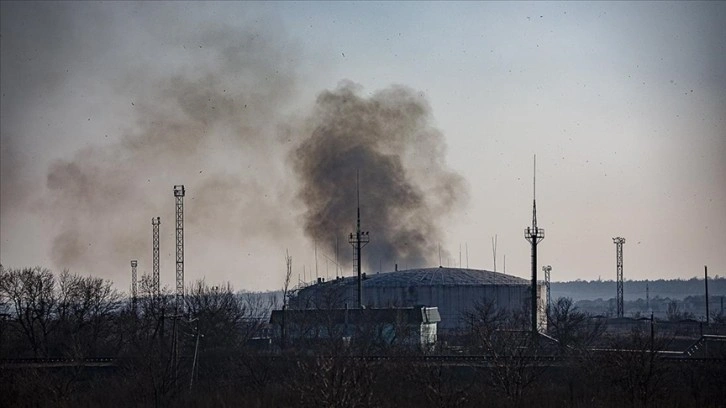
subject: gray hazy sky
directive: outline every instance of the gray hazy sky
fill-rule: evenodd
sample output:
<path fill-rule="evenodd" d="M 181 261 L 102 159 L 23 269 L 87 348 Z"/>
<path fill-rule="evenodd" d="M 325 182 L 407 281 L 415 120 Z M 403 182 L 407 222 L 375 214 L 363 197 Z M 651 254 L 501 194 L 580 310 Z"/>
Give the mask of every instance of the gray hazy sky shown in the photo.
<path fill-rule="evenodd" d="M 615 279 L 615 248 L 611 237 L 624 236 L 625 279 L 688 278 L 701 275 L 705 264 L 712 275 L 726 273 L 726 2 L 506 3 L 370 3 L 180 3 L 0 3 L 0 8 L 0 159 L 0 261 L 7 267 L 39 265 L 106 277 L 125 290 L 129 283 L 129 259 L 139 259 L 141 273 L 151 271 L 151 216 L 162 216 L 162 282 L 171 285 L 174 274 L 173 184 L 186 184 L 186 280 L 230 281 L 238 289 L 276 289 L 283 283 L 285 249 L 292 255 L 295 274 L 315 275 L 314 243 L 304 234 L 300 182 L 290 156 L 306 138 L 318 95 L 349 83 L 361 98 L 372 98 L 380 91 L 399 84 L 428 104 L 430 127 L 443 134 L 442 166 L 462 176 L 466 186 L 454 209 L 439 219 L 444 265 L 466 263 L 472 268 L 493 269 L 491 237 L 498 235 L 498 270 L 518 276 L 529 276 L 529 248 L 522 231 L 531 221 L 533 154 L 537 154 L 537 217 L 547 236 L 539 246 L 540 264 L 552 264 L 552 280 Z M 321 244 L 318 251 L 318 275 L 334 276 L 333 253 Z M 340 236 L 340 259 L 346 275 L 352 274 L 349 244 Z M 364 179 L 361 205 L 367 205 Z"/>

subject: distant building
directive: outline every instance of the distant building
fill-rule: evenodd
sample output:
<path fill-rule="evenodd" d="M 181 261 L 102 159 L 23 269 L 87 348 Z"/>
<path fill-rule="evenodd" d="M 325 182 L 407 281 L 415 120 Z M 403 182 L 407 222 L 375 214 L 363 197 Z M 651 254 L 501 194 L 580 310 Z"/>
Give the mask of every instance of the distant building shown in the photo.
<path fill-rule="evenodd" d="M 462 314 L 473 310 L 477 303 L 491 302 L 499 309 L 514 312 L 525 312 L 529 309 L 531 294 L 529 280 L 491 271 L 459 268 L 440 267 L 432 268 L 414 269 L 365 275 L 363 282 L 363 304 L 370 308 L 411 307 L 423 305 L 437 308 L 441 317 L 439 328 L 445 331 L 453 331 L 467 327 Z M 340 309 L 357 305 L 357 277 L 345 277 L 312 285 L 300 290 L 290 304 L 291 309 Z M 546 293 L 542 285 L 538 285 L 539 322 L 542 331 L 546 329 L 545 299 Z"/>
<path fill-rule="evenodd" d="M 274 336 L 286 347 L 295 347 L 301 349 L 318 349 L 327 342 L 340 340 L 346 344 L 364 344 L 368 346 L 384 348 L 392 346 L 404 346 L 415 347 L 427 350 L 433 348 L 437 340 L 437 324 L 441 320 L 436 307 L 409 307 L 408 308 L 362 309 L 317 309 L 295 310 L 273 310 L 270 321 L 274 329 Z"/>

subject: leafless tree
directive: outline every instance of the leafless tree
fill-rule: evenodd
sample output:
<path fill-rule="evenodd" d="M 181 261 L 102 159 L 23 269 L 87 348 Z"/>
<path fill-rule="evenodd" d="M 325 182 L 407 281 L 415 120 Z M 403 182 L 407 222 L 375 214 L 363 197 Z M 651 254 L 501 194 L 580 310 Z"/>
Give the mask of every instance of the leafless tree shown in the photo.
<path fill-rule="evenodd" d="M 577 351 L 583 351 L 604 333 L 605 325 L 601 320 L 592 320 L 589 315 L 578 310 L 570 298 L 561 297 L 556 300 L 552 306 L 548 318 L 548 331 L 551 336 L 556 339 L 562 352 Z"/>
<path fill-rule="evenodd" d="M 528 314 L 525 309 L 521 312 L 505 312 L 497 309 L 493 302 L 483 302 L 476 305 L 472 311 L 465 313 L 464 318 L 470 323 L 470 348 L 474 351 L 485 355 L 489 365 L 490 381 L 494 389 L 516 405 L 520 403 L 525 393 L 541 376 L 545 372 L 546 368 L 542 361 L 542 345 L 539 336 L 535 336 L 529 331 L 521 329 L 526 326 Z"/>
<path fill-rule="evenodd" d="M 50 335 L 56 329 L 56 322 L 54 314 L 56 310 L 57 298 L 55 292 L 55 278 L 50 270 L 38 267 L 18 269 L 3 269 L 0 281 L 0 292 L 10 306 L 11 320 L 17 324 L 13 327 L 19 327 L 28 343 L 35 357 L 41 355 L 48 356 Z"/>
<path fill-rule="evenodd" d="M 614 337 L 610 339 L 610 351 L 600 353 L 594 360 L 590 362 L 592 369 L 591 375 L 602 379 L 616 391 L 614 394 L 623 396 L 626 403 L 634 407 L 645 407 L 657 405 L 657 401 L 663 396 L 667 368 L 660 351 L 664 350 L 669 340 L 665 337 L 652 335 L 641 330 L 636 329 L 626 336 Z"/>
<path fill-rule="evenodd" d="M 112 282 L 91 276 L 83 277 L 71 274 L 67 271 L 63 271 L 58 280 L 58 297 L 56 317 L 63 332 L 60 340 L 64 343 L 65 348 L 69 349 L 76 358 L 82 355 L 97 356 L 104 351 L 101 342 L 107 340 L 112 331 L 116 313 L 120 305 L 121 295 L 112 286 Z"/>
<path fill-rule="evenodd" d="M 666 314 L 669 321 L 676 322 L 687 319 L 690 319 L 694 318 L 693 314 L 686 312 L 682 311 L 679 303 L 677 300 L 673 300 L 668 303 Z"/>
<path fill-rule="evenodd" d="M 472 388 L 475 380 L 475 376 L 470 374 L 466 375 L 457 374 L 457 367 L 447 366 L 436 364 L 421 364 L 423 365 L 413 366 L 407 370 L 406 375 L 411 383 L 419 389 L 431 406 L 440 408 L 459 407 L 464 406 L 472 400 Z"/>
<path fill-rule="evenodd" d="M 291 388 L 297 394 L 303 407 L 333 407 L 348 408 L 376 406 L 374 388 L 377 370 L 373 363 L 365 359 L 353 357 L 350 353 L 344 352 L 339 354 L 298 359 L 298 365 L 297 374 Z"/>

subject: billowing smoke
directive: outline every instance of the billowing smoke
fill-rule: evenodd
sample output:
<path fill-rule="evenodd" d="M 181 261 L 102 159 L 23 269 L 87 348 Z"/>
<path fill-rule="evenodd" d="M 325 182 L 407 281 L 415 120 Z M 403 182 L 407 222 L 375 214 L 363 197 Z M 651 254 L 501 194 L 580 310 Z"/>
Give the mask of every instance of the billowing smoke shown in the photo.
<path fill-rule="evenodd" d="M 267 247 L 295 225 L 291 211 L 269 211 L 282 201 L 291 201 L 284 184 L 285 154 L 276 135 L 286 107 L 297 92 L 296 62 L 300 52 L 275 23 L 252 21 L 241 28 L 198 22 L 186 27 L 174 11 L 160 5 L 139 5 L 139 15 L 134 14 L 135 30 L 128 31 L 127 21 L 136 8 L 70 4 L 37 8 L 36 12 L 55 24 L 33 28 L 34 43 L 17 45 L 17 55 L 35 49 L 43 64 L 34 65 L 32 84 L 44 84 L 53 77 L 57 88 L 46 86 L 36 99 L 34 92 L 16 93 L 28 99 L 22 105 L 31 108 L 56 95 L 86 95 L 99 103 L 78 109 L 61 99 L 53 111 L 64 112 L 63 123 L 71 123 L 72 132 L 60 134 L 78 145 L 77 139 L 87 138 L 86 146 L 74 154 L 62 153 L 48 166 L 44 185 L 35 184 L 32 203 L 17 201 L 3 189 L 2 206 L 17 213 L 30 210 L 47 221 L 53 267 L 125 280 L 129 259 L 139 259 L 142 271 L 151 272 L 151 217 L 161 216 L 163 270 L 173 270 L 174 221 L 172 185 L 186 184 L 185 212 L 187 235 L 187 260 L 192 260 L 194 278 L 213 272 L 222 279 L 234 278 L 241 260 L 254 248 Z M 3 132 L 3 146 L 18 144 L 23 132 Z M 78 9 L 104 17 L 102 26 L 92 23 Z M 3 184 L 16 185 L 14 174 L 3 169 Z M 8 85 L 14 77 L 24 78 L 20 68 L 8 71 Z M 60 43 L 44 48 L 45 38 L 60 39 Z M 22 10 L 24 19 L 33 22 L 32 13 Z M 166 26 L 180 26 L 178 30 L 161 30 Z M 8 27 L 23 30 L 20 23 Z"/>
<path fill-rule="evenodd" d="M 431 111 L 425 99 L 408 88 L 396 86 L 378 92 L 367 98 L 360 95 L 355 85 L 345 82 L 337 90 L 320 93 L 314 112 L 307 123 L 308 138 L 304 139 L 294 153 L 295 168 L 302 182 L 298 195 L 308 208 L 305 214 L 305 233 L 320 245 L 334 251 L 336 237 L 340 237 L 339 246 L 349 247 L 346 239 L 355 231 L 356 213 L 356 178 L 359 173 L 362 229 L 370 232 L 370 243 L 363 252 L 363 262 L 368 268 L 389 270 L 395 263 L 409 267 L 438 265 L 438 243 L 444 242 L 442 224 L 453 209 L 466 200 L 467 190 L 464 180 L 448 168 L 445 161 L 445 147 L 442 134 L 433 127 Z"/>
<path fill-rule="evenodd" d="M 272 164 L 258 160 L 254 157 L 269 157 L 275 143 L 270 124 L 276 120 L 276 108 L 285 103 L 292 89 L 293 81 L 291 68 L 269 51 L 269 45 L 254 34 L 213 30 L 200 40 L 212 62 L 203 72 L 191 74 L 181 73 L 168 78 L 145 78 L 149 87 L 130 99 L 137 122 L 123 133 L 118 143 L 82 150 L 69 160 L 58 160 L 49 167 L 47 182 L 52 212 L 60 214 L 60 229 L 53 241 L 52 254 L 56 264 L 77 267 L 94 263 L 96 257 L 147 253 L 151 216 L 162 215 L 162 228 L 173 230 L 172 185 L 185 183 L 189 192 L 186 202 L 187 211 L 196 215 L 187 219 L 187 227 L 199 233 L 239 243 L 243 231 L 254 231 L 257 236 L 279 237 L 282 233 L 281 218 L 269 211 L 266 201 L 277 201 Z"/>
<path fill-rule="evenodd" d="M 320 95 L 311 117 L 296 121 L 287 114 L 299 110 L 300 86 L 306 76 L 303 52 L 276 18 L 255 19 L 253 6 L 245 7 L 245 22 L 210 23 L 193 11 L 181 13 L 161 3 L 140 3 L 131 7 L 118 3 L 3 4 L 2 45 L 1 193 L 0 200 L 3 239 L 24 226 L 13 221 L 21 216 L 35 223 L 54 268 L 92 274 L 126 283 L 130 259 L 139 259 L 140 273 L 151 272 L 151 217 L 161 216 L 162 283 L 167 285 L 174 278 L 174 184 L 185 184 L 185 257 L 187 274 L 192 279 L 209 275 L 238 282 L 243 272 L 247 288 L 270 288 L 271 260 L 291 243 L 299 266 L 305 264 L 307 245 L 299 245 L 303 227 L 296 217 L 305 210 L 304 228 L 310 239 L 332 250 L 337 237 L 343 256 L 347 234 L 355 230 L 355 172 L 360 170 L 363 228 L 371 232 L 371 242 L 365 252 L 368 265 L 423 265 L 437 259 L 437 242 L 445 242 L 440 227 L 446 216 L 465 195 L 464 181 L 447 169 L 442 135 L 432 127 L 430 110 L 424 99 L 408 89 L 395 87 L 362 99 L 352 84 Z"/>

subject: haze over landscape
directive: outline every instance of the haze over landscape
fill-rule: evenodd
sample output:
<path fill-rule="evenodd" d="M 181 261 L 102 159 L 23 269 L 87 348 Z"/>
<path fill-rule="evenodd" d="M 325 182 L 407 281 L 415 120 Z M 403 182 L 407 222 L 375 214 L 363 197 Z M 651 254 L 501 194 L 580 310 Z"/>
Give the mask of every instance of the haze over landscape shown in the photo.
<path fill-rule="evenodd" d="M 537 205 L 539 226 L 547 231 L 539 250 L 539 263 L 552 265 L 552 280 L 615 279 L 615 236 L 624 236 L 625 279 L 662 279 L 701 277 L 706 264 L 711 275 L 726 275 L 726 24 L 726 4 L 721 2 L 511 3 L 25 3 L 0 3 L 0 262 L 6 267 L 40 265 L 108 278 L 124 291 L 129 285 L 129 260 L 138 258 L 141 272 L 151 273 L 151 217 L 161 216 L 161 284 L 174 286 L 174 184 L 185 184 L 185 280 L 230 281 L 237 290 L 280 289 L 284 277 L 286 248 L 292 256 L 295 275 L 334 277 L 336 249 L 344 275 L 353 275 L 348 233 L 355 231 L 355 175 L 360 172 L 362 224 L 371 237 L 364 270 L 372 272 L 440 264 L 464 266 L 475 268 L 493 269 L 491 238 L 497 234 L 498 270 L 517 276 L 528 278 L 530 255 L 522 230 L 531 222 L 533 154 L 537 154 Z"/>

